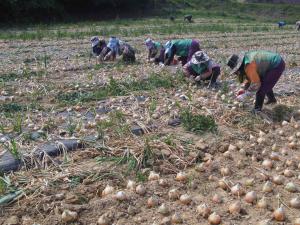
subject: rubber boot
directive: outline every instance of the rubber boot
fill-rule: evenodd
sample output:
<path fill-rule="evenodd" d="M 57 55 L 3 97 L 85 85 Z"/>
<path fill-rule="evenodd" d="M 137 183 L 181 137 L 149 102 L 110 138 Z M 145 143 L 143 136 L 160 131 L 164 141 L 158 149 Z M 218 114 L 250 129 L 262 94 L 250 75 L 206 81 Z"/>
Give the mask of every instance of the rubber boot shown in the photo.
<path fill-rule="evenodd" d="M 212 88 L 213 89 L 218 87 L 216 86 L 218 86 L 216 81 L 220 74 L 220 68 L 214 68 L 212 74 L 210 78 L 210 82 L 208 88 Z"/>
<path fill-rule="evenodd" d="M 267 106 L 269 104 L 275 104 L 277 102 L 273 92 L 272 90 L 266 94 L 268 98 L 268 101 L 266 102 Z"/>
<path fill-rule="evenodd" d="M 257 113 L 261 112 L 264 101 L 265 95 L 261 96 L 263 95 L 260 95 L 256 94 L 256 99 L 254 109 L 253 108 L 252 113 L 256 114 Z"/>

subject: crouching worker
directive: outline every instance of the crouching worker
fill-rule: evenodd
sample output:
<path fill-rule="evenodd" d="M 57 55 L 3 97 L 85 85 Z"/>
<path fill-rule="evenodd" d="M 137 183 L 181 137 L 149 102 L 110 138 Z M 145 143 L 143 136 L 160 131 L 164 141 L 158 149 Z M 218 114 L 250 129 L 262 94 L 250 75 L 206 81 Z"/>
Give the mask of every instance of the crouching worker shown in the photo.
<path fill-rule="evenodd" d="M 99 37 L 95 36 L 91 38 L 91 42 L 92 50 L 93 54 L 97 57 L 97 61 L 95 62 L 99 61 L 100 57 L 100 55 L 103 49 L 106 48 L 106 43 L 104 39 L 101 39 L 100 41 Z"/>
<path fill-rule="evenodd" d="M 201 51 L 197 51 L 193 56 L 191 60 L 183 67 L 183 71 L 186 77 L 198 82 L 202 80 L 209 80 L 209 86 L 207 87 L 214 88 L 215 88 L 217 83 L 216 84 L 217 79 L 220 74 L 220 66 L 211 59 L 209 57 L 205 52 Z"/>
<path fill-rule="evenodd" d="M 125 62 L 135 62 L 136 58 L 135 57 L 135 51 L 132 46 L 129 45 L 129 44 L 122 41 L 119 41 L 119 45 L 120 47 L 119 51 L 119 55 L 122 55 L 122 60 Z"/>
<path fill-rule="evenodd" d="M 278 81 L 282 74 L 285 68 L 285 62 L 279 54 L 267 51 L 260 50 L 258 51 L 251 51 L 237 55 L 232 55 L 229 59 L 227 64 L 232 70 L 231 74 L 236 74 L 238 77 L 240 82 L 243 83 L 243 87 L 237 94 L 237 99 L 240 101 L 244 101 L 256 93 L 256 99 L 254 108 L 251 112 L 256 113 L 261 111 L 264 103 L 265 95 L 269 98 L 266 104 L 276 103 L 276 99 L 273 92 L 273 88 Z"/>
<path fill-rule="evenodd" d="M 123 57 L 123 61 L 130 62 L 136 61 L 135 60 L 135 52 L 133 48 L 128 44 L 122 41 L 121 41 L 115 37 L 111 37 L 107 45 L 102 51 L 100 55 L 100 60 L 108 61 L 109 60 L 113 61 L 115 60 L 117 55 L 122 55 Z"/>
<path fill-rule="evenodd" d="M 179 40 L 172 40 L 167 42 L 165 46 L 164 63 L 166 65 L 170 65 L 173 60 L 175 55 L 178 56 L 178 60 L 181 61 L 183 67 L 188 61 L 190 61 L 192 57 L 195 52 L 200 51 L 200 46 L 199 41 L 191 39 L 181 39 Z"/>
<path fill-rule="evenodd" d="M 161 43 L 153 41 L 152 39 L 148 38 L 145 42 L 146 46 L 148 50 L 148 56 L 147 58 L 148 62 L 153 62 L 153 61 L 157 64 L 165 62 L 164 61 L 164 54 L 165 50 Z"/>

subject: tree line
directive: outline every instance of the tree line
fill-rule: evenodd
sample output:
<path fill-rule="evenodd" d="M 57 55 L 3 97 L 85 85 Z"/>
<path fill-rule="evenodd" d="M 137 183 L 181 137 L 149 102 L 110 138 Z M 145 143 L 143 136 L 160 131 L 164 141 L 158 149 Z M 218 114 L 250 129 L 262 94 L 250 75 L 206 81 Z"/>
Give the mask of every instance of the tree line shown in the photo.
<path fill-rule="evenodd" d="M 5 22 L 21 22 L 52 21 L 64 20 L 70 18 L 79 20 L 83 18 L 89 19 L 96 18 L 103 18 L 108 19 L 117 17 L 121 15 L 139 16 L 144 14 L 148 10 L 154 7 L 160 0 L 0 0 L 0 21 Z"/>

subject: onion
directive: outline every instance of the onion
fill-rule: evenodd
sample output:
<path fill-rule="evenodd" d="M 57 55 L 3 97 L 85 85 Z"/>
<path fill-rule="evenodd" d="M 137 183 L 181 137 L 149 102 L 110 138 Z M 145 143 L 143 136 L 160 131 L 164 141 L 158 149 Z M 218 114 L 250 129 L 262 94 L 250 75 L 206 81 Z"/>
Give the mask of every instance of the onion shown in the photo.
<path fill-rule="evenodd" d="M 289 167 L 296 167 L 296 165 L 295 161 L 288 159 L 287 161 L 286 159 L 285 165 Z"/>
<path fill-rule="evenodd" d="M 251 204 L 255 203 L 257 199 L 257 195 L 255 191 L 250 191 L 252 192 L 248 192 L 245 196 L 245 200 L 246 202 Z"/>
<path fill-rule="evenodd" d="M 147 202 L 147 206 L 150 208 L 157 206 L 159 203 L 159 201 L 157 197 L 153 196 L 153 197 L 148 198 Z"/>
<path fill-rule="evenodd" d="M 279 154 L 275 152 L 271 152 L 270 157 L 270 159 L 277 161 L 281 160 L 280 159 L 280 158 Z"/>
<path fill-rule="evenodd" d="M 290 204 L 291 207 L 295 208 L 300 209 L 300 197 L 296 197 L 296 198 L 291 199 Z"/>
<path fill-rule="evenodd" d="M 97 224 L 98 225 L 109 225 L 110 223 L 110 222 L 107 218 L 107 217 L 103 215 L 98 219 Z"/>
<path fill-rule="evenodd" d="M 260 137 L 257 139 L 257 143 L 262 144 L 266 142 L 266 139 L 262 137 Z"/>
<path fill-rule="evenodd" d="M 283 176 L 279 175 L 277 175 L 273 177 L 273 182 L 278 185 L 282 185 L 284 183 L 284 179 Z"/>
<path fill-rule="evenodd" d="M 154 172 L 155 171 L 150 171 L 150 173 L 148 179 L 149 181 L 158 180 L 159 180 L 160 177 L 159 174 Z"/>
<path fill-rule="evenodd" d="M 228 151 L 236 151 L 237 149 L 237 147 L 231 144 L 228 146 Z"/>
<path fill-rule="evenodd" d="M 300 137 L 300 132 L 297 132 L 296 135 L 296 137 Z"/>
<path fill-rule="evenodd" d="M 250 141 L 254 141 L 255 139 L 255 137 L 254 136 L 250 134 L 249 139 Z"/>
<path fill-rule="evenodd" d="M 294 225 L 300 225 L 300 218 L 296 218 L 294 221 Z"/>
<path fill-rule="evenodd" d="M 218 194 L 216 194 L 212 197 L 212 201 L 215 203 L 219 203 L 217 204 L 222 203 L 223 199 L 222 201 L 221 195 L 220 197 Z"/>
<path fill-rule="evenodd" d="M 219 179 L 218 186 L 224 190 L 228 190 L 229 188 L 226 181 L 224 180 L 226 179 L 221 179 L 220 181 Z"/>
<path fill-rule="evenodd" d="M 172 224 L 181 224 L 183 221 L 179 213 L 176 213 L 172 215 L 171 220 Z"/>
<path fill-rule="evenodd" d="M 262 197 L 257 203 L 257 207 L 259 208 L 266 209 L 268 206 L 268 202 L 266 198 L 264 197 Z"/>
<path fill-rule="evenodd" d="M 296 144 L 293 140 L 292 142 L 288 143 L 288 147 L 291 149 L 295 149 L 296 148 Z"/>
<path fill-rule="evenodd" d="M 288 155 L 288 149 L 286 148 L 282 148 L 281 150 L 281 154 L 284 155 Z"/>
<path fill-rule="evenodd" d="M 205 218 L 206 218 L 210 215 L 211 211 L 211 210 L 204 202 L 204 204 L 197 206 L 197 212 L 202 216 Z"/>
<path fill-rule="evenodd" d="M 168 196 L 170 200 L 175 200 L 179 199 L 180 191 L 179 193 L 178 189 L 173 189 L 169 191 Z"/>
<path fill-rule="evenodd" d="M 266 159 L 262 162 L 262 166 L 266 169 L 272 169 L 273 165 L 272 161 L 268 159 Z"/>
<path fill-rule="evenodd" d="M 225 168 L 221 168 L 220 171 L 223 176 L 229 176 L 231 174 L 231 170 L 227 167 L 223 167 Z"/>
<path fill-rule="evenodd" d="M 211 214 L 208 218 L 209 223 L 213 225 L 216 225 L 221 223 L 221 217 L 217 214 L 215 212 Z"/>
<path fill-rule="evenodd" d="M 223 153 L 223 155 L 224 157 L 229 159 L 232 158 L 231 153 L 231 151 L 227 151 Z"/>
<path fill-rule="evenodd" d="M 146 192 L 146 188 L 142 185 L 141 184 L 137 186 L 135 190 L 136 190 L 136 193 L 140 195 L 144 195 Z"/>
<path fill-rule="evenodd" d="M 158 208 L 158 212 L 163 215 L 168 215 L 169 214 L 169 210 L 167 206 L 166 207 L 165 203 L 161 204 L 162 205 Z"/>
<path fill-rule="evenodd" d="M 232 214 L 239 214 L 241 210 L 241 203 L 238 201 L 236 201 L 232 203 L 229 205 L 229 212 Z"/>
<path fill-rule="evenodd" d="M 167 187 L 168 186 L 168 182 L 164 179 L 159 179 L 159 185 L 163 187 Z"/>
<path fill-rule="evenodd" d="M 120 201 L 123 201 L 127 199 L 128 198 L 125 192 L 124 191 L 120 191 L 116 193 L 115 198 Z"/>
<path fill-rule="evenodd" d="M 187 180 L 187 176 L 184 172 L 180 172 L 178 173 L 177 174 L 175 180 L 178 181 L 182 182 L 186 182 Z"/>
<path fill-rule="evenodd" d="M 273 144 L 271 149 L 273 150 L 271 151 L 276 151 L 277 149 L 277 145 L 275 144 L 277 143 Z"/>
<path fill-rule="evenodd" d="M 197 164 L 195 167 L 195 170 L 199 172 L 204 172 L 206 169 L 206 167 L 204 163 L 199 163 L 201 164 Z"/>
<path fill-rule="evenodd" d="M 163 218 L 159 224 L 162 225 L 170 225 L 171 223 L 171 219 L 170 218 L 166 216 L 166 217 Z"/>
<path fill-rule="evenodd" d="M 102 195 L 103 197 L 111 194 L 116 190 L 113 189 L 115 188 L 109 185 L 108 184 L 102 192 Z"/>
<path fill-rule="evenodd" d="M 284 221 L 285 219 L 285 213 L 283 208 L 282 206 L 278 208 L 273 212 L 273 216 L 276 221 Z"/>
<path fill-rule="evenodd" d="M 192 200 L 190 195 L 186 194 L 182 194 L 184 195 L 181 195 L 179 201 L 180 199 L 180 202 L 186 205 L 190 204 Z"/>
<path fill-rule="evenodd" d="M 77 212 L 75 212 L 68 210 L 64 210 L 61 216 L 63 222 L 67 223 L 69 222 L 73 222 L 77 220 L 78 219 L 78 215 Z"/>
<path fill-rule="evenodd" d="M 264 132 L 260 130 L 259 133 L 259 137 L 263 137 L 267 134 L 265 133 Z"/>
<path fill-rule="evenodd" d="M 282 126 L 285 126 L 289 124 L 287 121 L 283 121 L 282 124 Z"/>
<path fill-rule="evenodd" d="M 290 182 L 286 184 L 285 189 L 286 190 L 293 193 L 298 191 L 299 189 L 294 183 Z"/>
<path fill-rule="evenodd" d="M 237 184 L 231 188 L 231 193 L 237 196 L 240 196 L 244 194 L 244 190 L 243 190 L 241 185 L 239 183 Z"/>
<path fill-rule="evenodd" d="M 269 193 L 273 191 L 273 187 L 271 182 L 269 181 L 267 181 L 264 185 L 262 191 L 266 193 Z"/>
<path fill-rule="evenodd" d="M 293 177 L 294 175 L 293 171 L 289 169 L 285 169 L 284 172 L 284 176 L 289 177 Z"/>
<path fill-rule="evenodd" d="M 135 190 L 136 186 L 136 182 L 131 180 L 130 179 L 127 183 L 127 189 L 131 190 Z"/>
<path fill-rule="evenodd" d="M 254 182 L 254 179 L 252 178 L 248 179 L 247 179 L 244 184 L 246 185 L 244 186 L 249 186 L 247 187 L 252 186 L 253 186 Z"/>

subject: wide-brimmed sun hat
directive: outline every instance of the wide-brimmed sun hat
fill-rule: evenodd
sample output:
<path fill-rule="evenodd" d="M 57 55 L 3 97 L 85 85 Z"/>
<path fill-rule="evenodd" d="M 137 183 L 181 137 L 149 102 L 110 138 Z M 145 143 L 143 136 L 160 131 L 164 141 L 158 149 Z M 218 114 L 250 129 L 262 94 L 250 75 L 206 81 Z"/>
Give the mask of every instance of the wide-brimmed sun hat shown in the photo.
<path fill-rule="evenodd" d="M 91 43 L 92 47 L 94 47 L 99 44 L 100 40 L 98 36 L 93 36 L 91 39 Z"/>
<path fill-rule="evenodd" d="M 154 44 L 153 40 L 149 38 L 145 41 L 145 43 L 146 45 L 148 49 L 149 49 L 153 48 Z"/>
<path fill-rule="evenodd" d="M 192 56 L 191 63 L 198 65 L 199 64 L 201 64 L 207 62 L 210 60 L 209 56 L 203 51 L 198 51 Z"/>
<path fill-rule="evenodd" d="M 245 54 L 246 53 L 242 52 L 239 55 L 235 54 L 231 55 L 228 60 L 227 65 L 228 66 L 232 69 L 231 73 L 229 74 L 231 75 L 237 72 L 240 68 L 243 62 Z"/>

